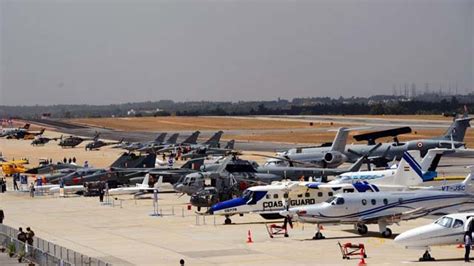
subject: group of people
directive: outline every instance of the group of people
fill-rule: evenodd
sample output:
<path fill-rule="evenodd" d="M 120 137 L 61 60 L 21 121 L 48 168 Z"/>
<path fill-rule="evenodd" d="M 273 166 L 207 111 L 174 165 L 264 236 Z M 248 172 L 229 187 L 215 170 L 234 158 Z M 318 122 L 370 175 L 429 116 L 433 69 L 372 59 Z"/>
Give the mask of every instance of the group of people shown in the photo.
<path fill-rule="evenodd" d="M 21 226 L 17 235 L 17 239 L 22 242 L 25 243 L 26 243 L 31 246 L 32 246 L 34 241 L 33 242 L 33 237 L 35 236 L 34 232 L 28 226 L 25 233 L 22 228 Z"/>
<path fill-rule="evenodd" d="M 68 160 L 65 156 L 63 159 L 63 163 L 66 164 L 66 163 L 76 165 L 76 159 L 75 157 L 71 158 L 68 158 Z"/>

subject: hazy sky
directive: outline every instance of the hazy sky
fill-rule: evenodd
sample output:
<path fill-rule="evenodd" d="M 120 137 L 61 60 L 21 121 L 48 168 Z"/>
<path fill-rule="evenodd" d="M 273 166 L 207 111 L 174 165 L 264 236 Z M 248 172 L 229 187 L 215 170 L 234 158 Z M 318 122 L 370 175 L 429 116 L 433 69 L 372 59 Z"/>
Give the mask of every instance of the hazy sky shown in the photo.
<path fill-rule="evenodd" d="M 474 88 L 474 0 L 419 0 L 397 1 L 389 0 L 357 1 L 353 0 L 311 1 L 139 1 L 71 0 L 55 1 L 33 0 L 0 0 L 0 55 L 1 71 L 0 104 L 112 103 L 164 99 L 183 100 L 249 100 L 320 96 L 342 96 L 392 93 L 392 85 L 415 82 L 421 92 L 428 81 L 432 88 L 439 89 L 440 83 L 458 84 L 460 92 Z"/>

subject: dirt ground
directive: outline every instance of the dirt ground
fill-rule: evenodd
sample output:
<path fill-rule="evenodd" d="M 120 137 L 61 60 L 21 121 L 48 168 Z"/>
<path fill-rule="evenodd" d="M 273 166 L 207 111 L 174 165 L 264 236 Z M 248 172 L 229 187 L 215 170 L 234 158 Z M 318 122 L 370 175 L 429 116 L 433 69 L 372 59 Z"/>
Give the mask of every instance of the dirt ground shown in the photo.
<path fill-rule="evenodd" d="M 117 129 L 127 131 L 151 131 L 194 130 L 231 130 L 240 129 L 244 130 L 249 129 L 274 129 L 297 128 L 311 128 L 310 123 L 291 121 L 283 121 L 249 119 L 239 118 L 217 117 L 154 117 L 132 118 L 102 118 L 80 119 L 73 119 L 69 121 L 84 125 Z"/>

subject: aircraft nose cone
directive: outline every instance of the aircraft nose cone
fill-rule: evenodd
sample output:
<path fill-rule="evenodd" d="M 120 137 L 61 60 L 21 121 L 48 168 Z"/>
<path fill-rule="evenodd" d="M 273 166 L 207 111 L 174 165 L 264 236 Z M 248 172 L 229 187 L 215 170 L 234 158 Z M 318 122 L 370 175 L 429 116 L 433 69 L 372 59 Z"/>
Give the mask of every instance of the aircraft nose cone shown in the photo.
<path fill-rule="evenodd" d="M 397 236 L 394 240 L 394 242 L 400 245 L 407 246 L 412 246 L 417 244 L 416 242 L 420 239 L 421 235 L 419 231 L 415 230 L 409 230 Z"/>

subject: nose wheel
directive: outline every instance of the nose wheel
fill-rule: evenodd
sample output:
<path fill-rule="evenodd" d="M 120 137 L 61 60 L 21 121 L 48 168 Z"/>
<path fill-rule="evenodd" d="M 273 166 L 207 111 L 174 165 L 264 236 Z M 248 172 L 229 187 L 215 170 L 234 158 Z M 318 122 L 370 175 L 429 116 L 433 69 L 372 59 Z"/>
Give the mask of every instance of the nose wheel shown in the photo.
<path fill-rule="evenodd" d="M 325 238 L 325 237 L 321 232 L 321 228 L 319 224 L 317 224 L 317 231 L 314 236 L 313 239 L 314 240 L 326 239 Z"/>
<path fill-rule="evenodd" d="M 419 258 L 419 261 L 435 261 L 435 258 L 431 257 L 431 256 L 428 250 L 426 250 L 422 257 Z"/>
<path fill-rule="evenodd" d="M 226 224 L 227 225 L 232 223 L 231 218 L 230 220 L 229 216 L 226 216 L 226 218 L 224 222 L 224 224 Z"/>

